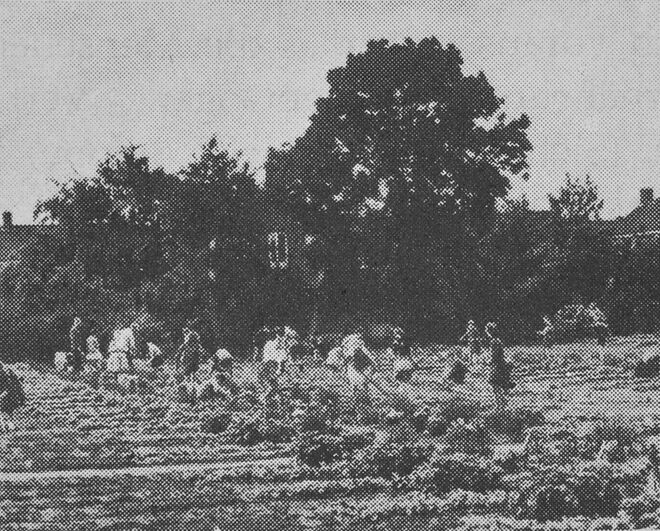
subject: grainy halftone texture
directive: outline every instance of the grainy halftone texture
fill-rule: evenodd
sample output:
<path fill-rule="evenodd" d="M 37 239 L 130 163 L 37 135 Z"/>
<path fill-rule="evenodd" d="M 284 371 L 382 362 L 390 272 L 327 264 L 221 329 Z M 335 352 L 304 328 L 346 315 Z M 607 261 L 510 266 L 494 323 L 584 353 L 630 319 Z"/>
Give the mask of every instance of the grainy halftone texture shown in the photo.
<path fill-rule="evenodd" d="M 251 530 L 537 530 L 654 529 L 660 526 L 659 426 L 660 202 L 653 194 L 660 170 L 657 67 L 660 48 L 660 9 L 651 2 L 490 2 L 476 4 L 413 2 L 238 2 L 186 4 L 52 2 L 31 6 L 1 2 L 0 171 L 6 193 L 0 239 L 0 528 L 38 531 Z"/>

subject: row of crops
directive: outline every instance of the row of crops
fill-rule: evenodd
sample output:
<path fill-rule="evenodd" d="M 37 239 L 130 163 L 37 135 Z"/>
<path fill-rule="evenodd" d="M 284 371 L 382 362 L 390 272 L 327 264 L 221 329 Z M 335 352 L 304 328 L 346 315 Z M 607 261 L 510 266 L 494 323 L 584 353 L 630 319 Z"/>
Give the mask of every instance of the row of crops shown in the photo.
<path fill-rule="evenodd" d="M 166 377 L 154 382 L 147 394 L 120 395 L 56 377 L 46 369 L 18 366 L 26 384 L 29 404 L 16 415 L 16 430 L 0 439 L 0 521 L 3 529 L 61 530 L 202 529 L 497 529 L 604 529 L 660 526 L 658 495 L 653 486 L 653 457 L 648 451 L 660 433 L 658 381 L 636 380 L 616 364 L 597 371 L 580 355 L 564 370 L 540 370 L 532 354 L 519 349 L 518 383 L 506 417 L 494 414 L 483 376 L 477 369 L 465 385 L 448 390 L 434 373 L 418 374 L 412 396 L 374 397 L 373 403 L 353 404 L 336 378 L 314 367 L 292 377 L 286 394 L 263 401 L 257 388 L 246 385 L 245 397 L 230 402 L 222 400 L 193 404 L 178 400 L 176 389 Z"/>

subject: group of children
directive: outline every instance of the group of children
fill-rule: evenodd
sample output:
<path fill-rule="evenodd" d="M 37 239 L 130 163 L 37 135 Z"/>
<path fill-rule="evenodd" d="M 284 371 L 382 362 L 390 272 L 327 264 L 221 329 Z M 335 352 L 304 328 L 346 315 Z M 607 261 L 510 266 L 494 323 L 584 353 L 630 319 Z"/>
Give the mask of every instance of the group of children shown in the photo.
<path fill-rule="evenodd" d="M 130 373 L 136 371 L 137 360 L 141 360 L 140 365 L 145 368 L 158 369 L 165 363 L 165 358 L 160 347 L 152 341 L 140 341 L 136 340 L 138 326 L 134 324 L 128 327 L 116 329 L 112 334 L 105 355 L 102 350 L 98 332 L 94 322 L 89 327 L 89 335 L 84 339 L 82 319 L 75 317 L 70 332 L 70 350 L 68 354 L 67 364 L 69 372 L 75 375 L 86 365 L 93 370 L 104 370 L 110 373 Z M 182 330 L 183 341 L 176 351 L 175 367 L 176 373 L 183 381 L 191 381 L 203 363 L 210 361 L 212 372 L 230 376 L 232 371 L 233 358 L 226 349 L 220 349 L 211 357 L 203 347 L 199 333 L 187 327 Z M 165 340 L 170 341 L 168 333 Z"/>
<path fill-rule="evenodd" d="M 155 343 L 148 341 L 138 345 L 135 332 L 135 324 L 129 327 L 116 329 L 113 333 L 107 347 L 107 354 L 103 353 L 96 323 L 92 322 L 86 327 L 89 332 L 85 340 L 83 320 L 79 317 L 75 317 L 69 333 L 70 348 L 67 354 L 66 366 L 69 372 L 74 376 L 81 372 L 86 365 L 92 370 L 99 371 L 104 369 L 111 373 L 131 372 L 135 370 L 135 359 L 145 360 L 147 365 L 155 370 L 165 362 L 161 349 Z"/>
<path fill-rule="evenodd" d="M 354 399 L 358 402 L 368 400 L 370 386 L 381 392 L 385 392 L 373 378 L 376 365 L 365 344 L 362 334 L 356 333 L 345 337 L 338 346 L 331 350 L 325 363 L 336 372 L 343 371 L 350 385 Z M 489 343 L 490 351 L 490 368 L 488 380 L 494 391 L 496 408 L 501 411 L 506 407 L 507 395 L 514 386 L 512 368 L 505 358 L 504 348 L 496 323 L 488 323 L 485 329 L 485 335 Z M 411 384 L 414 373 L 421 369 L 413 357 L 413 349 L 410 341 L 401 328 L 396 328 L 390 349 L 394 359 L 392 369 L 394 379 L 400 390 Z M 459 385 L 463 384 L 471 366 L 474 362 L 481 349 L 481 342 L 474 321 L 469 321 L 466 333 L 460 340 L 466 344 L 470 353 L 466 361 L 464 356 L 456 356 L 445 366 L 444 379 L 447 383 Z"/>

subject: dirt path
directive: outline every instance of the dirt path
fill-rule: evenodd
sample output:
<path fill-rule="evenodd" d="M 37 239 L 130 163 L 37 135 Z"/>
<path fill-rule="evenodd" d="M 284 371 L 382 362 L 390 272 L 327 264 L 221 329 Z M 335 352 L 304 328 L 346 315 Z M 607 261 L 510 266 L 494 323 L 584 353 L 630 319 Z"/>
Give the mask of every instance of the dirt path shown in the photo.
<path fill-rule="evenodd" d="M 284 467 L 289 465 L 294 466 L 295 457 L 277 457 L 275 458 L 252 459 L 240 461 L 197 464 L 193 463 L 186 463 L 154 466 L 119 468 L 70 470 L 59 470 L 34 472 L 0 473 L 0 482 L 20 483 L 36 480 L 53 480 L 63 478 L 67 479 L 88 478 L 94 477 L 99 478 L 115 477 L 128 475 L 137 477 L 142 476 L 164 475 L 179 472 L 193 471 L 198 473 L 202 473 L 223 470 L 232 470 L 257 465 L 267 465 L 271 467 Z"/>

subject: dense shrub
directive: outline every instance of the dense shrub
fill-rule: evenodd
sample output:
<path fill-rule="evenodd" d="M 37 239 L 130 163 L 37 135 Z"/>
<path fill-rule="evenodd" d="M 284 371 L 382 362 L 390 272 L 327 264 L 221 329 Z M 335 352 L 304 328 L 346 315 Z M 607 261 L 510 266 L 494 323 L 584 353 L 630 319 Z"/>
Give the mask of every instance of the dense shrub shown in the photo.
<path fill-rule="evenodd" d="M 418 467 L 429 460 L 434 451 L 433 445 L 408 443 L 404 444 L 389 443 L 387 444 L 370 446 L 356 452 L 348 462 L 348 472 L 355 477 L 364 477 L 368 476 L 381 477 L 388 479 L 409 475 Z"/>
<path fill-rule="evenodd" d="M 456 489 L 483 493 L 487 491 L 499 488 L 503 471 L 490 460 L 462 454 L 445 455 L 436 453 L 429 462 L 421 466 L 408 476 L 397 481 L 396 486 L 401 489 L 421 490 L 428 493 L 439 494 L 444 494 Z"/>
<path fill-rule="evenodd" d="M 451 395 L 447 400 L 447 401 L 440 405 L 434 413 L 444 418 L 448 423 L 460 419 L 462 419 L 467 422 L 477 417 L 480 411 L 481 406 L 479 401 L 475 399 L 470 399 L 460 395 Z"/>
<path fill-rule="evenodd" d="M 557 520 L 567 516 L 575 516 L 580 515 L 589 517 L 602 516 L 613 516 L 617 514 L 622 500 L 621 489 L 616 480 L 611 467 L 590 465 L 573 470 L 555 470 L 541 478 L 531 487 L 523 492 L 520 499 L 521 503 L 519 515 L 525 518 L 533 518 L 540 521 Z"/>
<path fill-rule="evenodd" d="M 345 431 L 342 434 L 342 445 L 345 453 L 350 453 L 364 448 L 374 443 L 376 434 L 373 429 L 366 429 L 352 429 L 349 431 Z"/>
<path fill-rule="evenodd" d="M 428 434 L 435 437 L 444 435 L 446 432 L 449 425 L 448 421 L 445 417 L 438 413 L 431 413 L 428 418 L 426 425 L 426 430 Z"/>
<path fill-rule="evenodd" d="M 294 431 L 291 422 L 266 416 L 259 412 L 254 413 L 235 415 L 227 431 L 230 441 L 239 444 L 252 445 L 264 442 L 278 443 L 291 441 Z"/>
<path fill-rule="evenodd" d="M 225 432 L 229 427 L 231 425 L 232 417 L 231 413 L 227 412 L 218 412 L 205 415 L 201 421 L 201 431 L 208 433 L 217 434 Z"/>
<path fill-rule="evenodd" d="M 446 434 L 445 439 L 451 453 L 476 454 L 486 454 L 490 452 L 490 445 L 491 437 L 489 432 L 481 421 L 477 420 L 467 423 L 460 418 L 450 424 Z"/>
<path fill-rule="evenodd" d="M 513 437 L 518 437 L 524 434 L 528 428 L 544 425 L 545 421 L 543 412 L 539 410 L 533 410 L 525 408 L 507 410 L 502 413 L 495 411 L 490 411 L 482 416 L 483 422 L 487 430 L 494 433 L 504 433 Z"/>
<path fill-rule="evenodd" d="M 338 429 L 320 431 L 310 431 L 299 433 L 296 439 L 296 448 L 299 465 L 307 467 L 318 468 L 335 463 L 340 460 L 349 457 L 355 452 L 372 444 L 375 438 L 374 430 L 352 430 L 340 433 Z"/>
<path fill-rule="evenodd" d="M 296 447 L 298 462 L 304 466 L 315 468 L 335 462 L 343 458 L 344 452 L 342 437 L 333 434 L 316 432 L 305 432 L 298 435 L 296 442 Z"/>
<path fill-rule="evenodd" d="M 626 498 L 621 503 L 621 509 L 629 516 L 633 523 L 639 525 L 641 519 L 647 515 L 653 514 L 660 509 L 660 500 L 647 494 L 643 494 L 634 498 Z"/>
<path fill-rule="evenodd" d="M 638 378 L 653 378 L 660 375 L 660 356 L 655 355 L 647 357 L 639 359 L 634 362 L 633 371 L 634 376 Z"/>
<path fill-rule="evenodd" d="M 592 426 L 578 436 L 578 449 L 583 458 L 592 459 L 598 454 L 604 442 L 613 441 L 617 444 L 612 445 L 603 457 L 610 462 L 621 462 L 625 461 L 627 457 L 630 457 L 639 439 L 640 432 L 634 425 L 616 420 L 608 419 Z"/>

